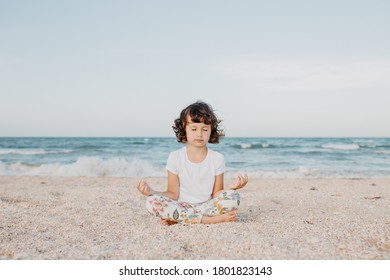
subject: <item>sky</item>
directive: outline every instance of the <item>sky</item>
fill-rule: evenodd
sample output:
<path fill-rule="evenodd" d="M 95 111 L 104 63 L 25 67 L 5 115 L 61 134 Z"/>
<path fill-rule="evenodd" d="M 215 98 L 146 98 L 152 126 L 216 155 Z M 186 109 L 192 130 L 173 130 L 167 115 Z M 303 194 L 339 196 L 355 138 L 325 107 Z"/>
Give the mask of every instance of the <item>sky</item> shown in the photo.
<path fill-rule="evenodd" d="M 128 0 L 98 1 L 42 1 L 0 0 L 0 137 L 16 136 L 113 137 L 174 137 L 171 125 L 183 108 L 199 99 L 209 103 L 223 122 L 226 137 L 390 137 L 390 1 L 344 1 L 247 1 L 212 0 L 184 1 L 134 1 Z"/>

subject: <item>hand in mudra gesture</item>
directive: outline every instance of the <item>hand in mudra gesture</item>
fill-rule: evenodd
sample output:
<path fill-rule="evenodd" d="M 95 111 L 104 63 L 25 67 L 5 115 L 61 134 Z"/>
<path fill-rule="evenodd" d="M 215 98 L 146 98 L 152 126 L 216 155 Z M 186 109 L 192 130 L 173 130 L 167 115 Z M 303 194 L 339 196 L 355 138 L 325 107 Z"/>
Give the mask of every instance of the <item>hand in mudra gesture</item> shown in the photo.
<path fill-rule="evenodd" d="M 240 174 L 238 175 L 237 175 L 236 179 L 232 187 L 230 187 L 230 189 L 235 190 L 243 188 L 248 182 L 248 176 L 245 174 Z"/>
<path fill-rule="evenodd" d="M 138 190 L 140 193 L 146 196 L 152 195 L 153 194 L 153 190 L 152 189 L 144 179 L 140 179 L 142 180 L 137 180 L 134 185 Z"/>

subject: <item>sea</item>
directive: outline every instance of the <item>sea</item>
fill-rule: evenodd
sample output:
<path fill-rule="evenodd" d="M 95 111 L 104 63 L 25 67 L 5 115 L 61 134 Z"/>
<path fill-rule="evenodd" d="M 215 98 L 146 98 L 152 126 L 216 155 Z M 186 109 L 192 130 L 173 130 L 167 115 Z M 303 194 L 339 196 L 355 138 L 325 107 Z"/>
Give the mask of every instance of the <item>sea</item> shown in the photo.
<path fill-rule="evenodd" d="M 390 178 L 390 138 L 244 138 L 225 137 L 219 144 L 208 144 L 209 148 L 224 154 L 226 163 L 226 177 L 233 177 L 240 173 L 246 173 L 253 178 L 356 178 Z M 1 137 L 0 142 L 0 175 L 13 176 L 86 176 L 141 177 L 166 177 L 166 161 L 170 152 L 180 148 L 184 145 L 169 137 L 75 138 L 69 137 L 57 138 Z"/>

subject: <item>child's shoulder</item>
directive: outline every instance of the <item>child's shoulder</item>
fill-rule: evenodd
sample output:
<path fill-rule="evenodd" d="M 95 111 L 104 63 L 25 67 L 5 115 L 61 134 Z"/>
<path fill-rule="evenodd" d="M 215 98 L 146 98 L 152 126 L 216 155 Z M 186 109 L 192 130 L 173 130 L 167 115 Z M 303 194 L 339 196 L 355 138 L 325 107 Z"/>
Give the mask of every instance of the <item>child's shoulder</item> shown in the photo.
<path fill-rule="evenodd" d="M 171 152 L 172 153 L 179 153 L 177 154 L 181 153 L 185 153 L 186 151 L 186 146 L 185 146 L 183 147 L 182 147 L 178 149 Z"/>
<path fill-rule="evenodd" d="M 224 157 L 224 155 L 222 153 L 215 151 L 211 149 L 208 149 L 209 152 L 211 156 L 216 158 L 223 159 Z"/>
<path fill-rule="evenodd" d="M 172 151 L 169 156 L 172 157 L 172 156 L 176 157 L 182 155 L 186 153 L 185 147 L 182 147 L 182 148 Z"/>

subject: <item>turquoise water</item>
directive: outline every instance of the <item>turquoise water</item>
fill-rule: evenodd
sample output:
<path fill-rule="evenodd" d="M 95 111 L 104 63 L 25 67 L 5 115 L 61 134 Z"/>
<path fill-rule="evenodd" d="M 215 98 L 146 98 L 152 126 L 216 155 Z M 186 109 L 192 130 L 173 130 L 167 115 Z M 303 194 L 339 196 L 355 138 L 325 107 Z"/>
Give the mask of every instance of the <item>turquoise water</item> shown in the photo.
<path fill-rule="evenodd" d="M 226 176 L 233 176 L 239 172 L 247 172 L 251 177 L 266 178 L 353 178 L 390 177 L 390 138 L 225 138 L 220 143 L 209 147 L 224 154 L 227 168 Z M 129 177 L 166 176 L 165 165 L 168 153 L 183 146 L 173 138 L 0 138 L 0 175 L 83 176 L 122 176 Z"/>

